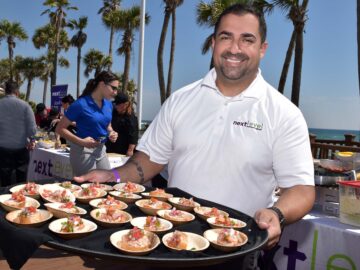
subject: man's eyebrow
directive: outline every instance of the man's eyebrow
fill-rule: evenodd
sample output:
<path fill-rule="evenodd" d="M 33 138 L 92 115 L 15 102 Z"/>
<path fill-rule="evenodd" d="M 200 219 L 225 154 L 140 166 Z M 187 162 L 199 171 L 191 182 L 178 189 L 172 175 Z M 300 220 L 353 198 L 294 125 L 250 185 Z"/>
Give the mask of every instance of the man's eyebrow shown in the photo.
<path fill-rule="evenodd" d="M 224 35 L 230 36 L 234 35 L 230 32 L 224 30 L 220 32 L 217 34 L 217 36 Z"/>

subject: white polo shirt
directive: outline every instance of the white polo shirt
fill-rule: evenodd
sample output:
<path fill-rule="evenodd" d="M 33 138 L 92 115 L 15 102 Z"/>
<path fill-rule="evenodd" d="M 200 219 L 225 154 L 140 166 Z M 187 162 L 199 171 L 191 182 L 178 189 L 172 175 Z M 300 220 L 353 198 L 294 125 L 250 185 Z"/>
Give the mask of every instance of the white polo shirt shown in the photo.
<path fill-rule="evenodd" d="M 296 185 L 314 185 L 314 170 L 307 126 L 302 114 L 299 109 L 264 80 L 259 69 L 257 77 L 247 89 L 237 96 L 231 98 L 223 96 L 215 85 L 216 73 L 214 69 L 206 75 L 204 79 L 191 84 L 173 93 L 164 104 L 158 114 L 141 139 L 137 149 L 149 155 L 151 161 L 161 164 L 168 164 L 169 174 L 168 183 L 170 187 L 177 187 L 198 197 L 216 202 L 238 210 L 253 216 L 257 209 L 271 206 L 273 202 L 273 191 L 276 186 L 289 187 Z"/>

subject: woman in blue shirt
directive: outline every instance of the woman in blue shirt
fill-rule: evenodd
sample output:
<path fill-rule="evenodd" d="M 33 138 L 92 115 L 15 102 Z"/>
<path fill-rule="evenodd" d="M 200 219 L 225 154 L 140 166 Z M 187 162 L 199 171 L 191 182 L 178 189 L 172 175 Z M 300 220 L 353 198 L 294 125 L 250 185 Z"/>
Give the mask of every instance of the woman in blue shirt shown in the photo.
<path fill-rule="evenodd" d="M 74 176 L 81 175 L 93 169 L 110 169 L 110 165 L 106 155 L 106 151 L 105 142 L 109 139 L 112 143 L 117 140 L 118 134 L 113 130 L 111 124 L 113 104 L 110 100 L 114 98 L 117 93 L 119 85 L 119 78 L 114 74 L 107 71 L 102 71 L 93 79 L 89 80 L 82 94 L 67 110 L 57 126 L 56 131 L 62 137 L 66 139 L 70 144 L 70 160 L 72 167 Z M 73 134 L 67 129 L 72 122 L 76 122 L 77 133 Z"/>

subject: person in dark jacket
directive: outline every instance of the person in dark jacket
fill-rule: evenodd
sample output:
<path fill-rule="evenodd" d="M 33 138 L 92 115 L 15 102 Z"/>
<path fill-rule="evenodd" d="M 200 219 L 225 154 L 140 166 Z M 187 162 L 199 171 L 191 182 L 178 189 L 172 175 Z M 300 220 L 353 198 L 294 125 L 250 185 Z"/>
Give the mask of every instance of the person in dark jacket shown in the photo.
<path fill-rule="evenodd" d="M 116 142 L 107 141 L 106 145 L 108 153 L 117 153 L 122 154 L 127 156 L 131 156 L 134 154 L 134 150 L 138 140 L 138 121 L 136 117 L 133 112 L 131 103 L 127 95 L 123 93 L 119 93 L 115 98 L 114 102 L 114 106 L 112 120 L 112 126 L 114 130 L 119 134 Z"/>

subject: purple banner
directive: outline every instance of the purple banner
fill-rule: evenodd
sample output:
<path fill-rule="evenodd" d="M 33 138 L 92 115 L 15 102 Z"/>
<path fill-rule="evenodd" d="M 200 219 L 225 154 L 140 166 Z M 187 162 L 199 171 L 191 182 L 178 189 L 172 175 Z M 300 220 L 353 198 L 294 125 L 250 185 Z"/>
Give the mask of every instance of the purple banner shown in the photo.
<path fill-rule="evenodd" d="M 56 107 L 60 112 L 61 110 L 61 105 L 62 105 L 61 101 L 63 97 L 67 95 L 67 93 L 68 85 L 66 84 L 64 85 L 55 85 L 51 87 L 51 108 L 52 108 Z"/>

